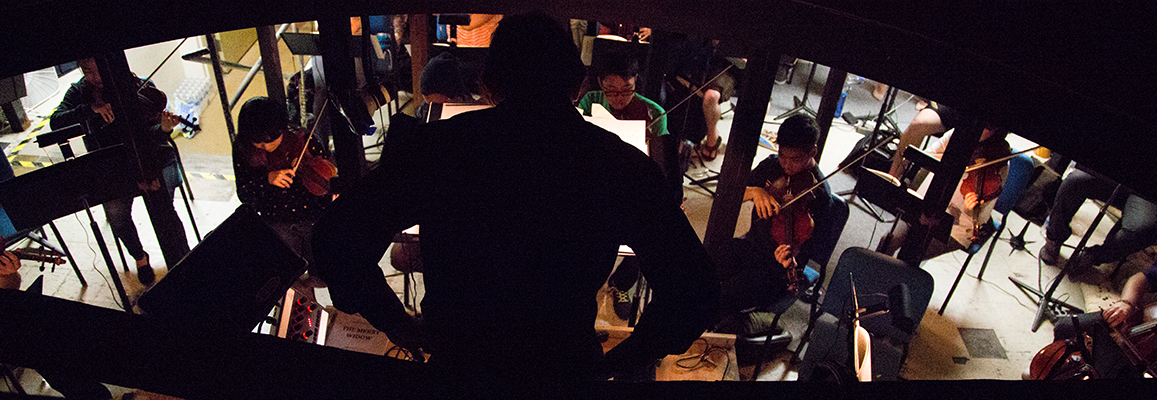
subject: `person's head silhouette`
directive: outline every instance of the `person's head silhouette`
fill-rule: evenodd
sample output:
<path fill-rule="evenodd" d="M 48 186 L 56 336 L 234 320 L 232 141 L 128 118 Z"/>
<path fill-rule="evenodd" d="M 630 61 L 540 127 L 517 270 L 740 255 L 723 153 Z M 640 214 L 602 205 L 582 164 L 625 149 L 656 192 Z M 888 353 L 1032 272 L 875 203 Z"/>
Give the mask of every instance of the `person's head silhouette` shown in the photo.
<path fill-rule="evenodd" d="M 558 22 L 543 14 L 525 14 L 505 17 L 494 32 L 481 81 L 497 102 L 510 99 L 539 101 L 557 99 L 568 102 L 576 96 L 584 75 L 584 68 L 571 37 Z"/>

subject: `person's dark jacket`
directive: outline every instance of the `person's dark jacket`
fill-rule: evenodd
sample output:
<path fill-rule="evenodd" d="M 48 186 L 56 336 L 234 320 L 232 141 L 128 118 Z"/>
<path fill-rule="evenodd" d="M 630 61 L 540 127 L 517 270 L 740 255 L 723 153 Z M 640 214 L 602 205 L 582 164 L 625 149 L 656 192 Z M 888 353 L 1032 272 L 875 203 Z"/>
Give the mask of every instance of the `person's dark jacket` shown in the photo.
<path fill-rule="evenodd" d="M 411 134 L 391 131 L 381 166 L 336 200 L 316 225 L 313 240 L 317 275 L 327 282 L 335 307 L 348 313 L 359 312 L 380 330 L 387 331 L 409 320 L 378 264 L 395 233 L 419 223 L 426 292 L 421 309 L 428 333 L 431 361 L 452 370 L 510 378 L 584 379 L 627 367 L 642 365 L 669 354 L 681 354 L 709 326 L 718 301 L 719 285 L 712 280 L 712 263 L 679 205 L 666 191 L 660 171 L 652 160 L 611 133 L 584 121 L 567 102 L 540 104 L 507 100 L 495 108 L 461 114 L 451 119 L 417 127 Z M 603 356 L 594 326 L 598 308 L 596 295 L 610 273 L 620 244 L 629 245 L 637 254 L 653 296 L 631 337 Z"/>

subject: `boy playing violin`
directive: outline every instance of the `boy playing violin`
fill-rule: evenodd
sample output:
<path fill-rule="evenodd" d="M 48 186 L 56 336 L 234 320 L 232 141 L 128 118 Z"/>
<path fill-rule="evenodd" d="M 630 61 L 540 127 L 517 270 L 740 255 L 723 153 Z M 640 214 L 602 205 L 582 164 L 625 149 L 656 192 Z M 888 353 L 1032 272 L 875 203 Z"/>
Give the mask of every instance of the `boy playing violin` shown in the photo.
<path fill-rule="evenodd" d="M 305 166 L 295 169 L 304 147 L 309 144 L 304 157 L 322 157 L 322 150 L 318 141 L 303 130 L 289 128 L 286 106 L 266 97 L 256 97 L 247 101 L 239 112 L 238 121 L 238 132 L 234 142 L 233 157 L 238 197 L 242 202 L 258 212 L 292 249 L 312 263 L 311 251 L 309 246 L 313 223 L 334 197 L 328 191 L 328 186 L 320 190 L 312 186 L 319 182 L 307 182 Z"/>
<path fill-rule="evenodd" d="M 805 115 L 796 115 L 785 120 L 777 134 L 778 152 L 761 161 L 749 176 L 743 199 L 754 203 L 750 230 L 747 234 L 732 241 L 719 267 L 722 289 L 722 310 L 725 316 L 758 306 L 770 305 L 786 294 L 790 288 L 798 288 L 798 282 L 789 278 L 814 255 L 834 245 L 838 237 L 830 237 L 831 223 L 829 215 L 833 199 L 826 181 L 810 193 L 802 193 L 822 177 L 814 158 L 817 152 L 819 129 L 814 119 Z M 784 243 L 781 235 L 773 232 L 782 231 L 784 221 L 780 213 L 795 212 L 794 217 L 810 217 L 814 223 L 811 236 L 793 224 L 794 243 Z M 782 190 L 785 185 L 799 186 L 798 182 L 806 182 L 806 186 L 788 195 Z M 785 209 L 780 207 L 796 196 L 808 196 Z M 773 192 L 780 192 L 780 198 L 773 196 Z"/>

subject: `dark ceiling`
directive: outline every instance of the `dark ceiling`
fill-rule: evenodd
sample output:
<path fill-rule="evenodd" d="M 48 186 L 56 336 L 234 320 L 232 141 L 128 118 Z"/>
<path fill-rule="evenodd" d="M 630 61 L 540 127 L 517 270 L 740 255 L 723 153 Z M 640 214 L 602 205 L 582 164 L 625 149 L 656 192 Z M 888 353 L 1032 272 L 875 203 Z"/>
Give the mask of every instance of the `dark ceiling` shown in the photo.
<path fill-rule="evenodd" d="M 662 1 L 658 0 L 557 2 L 520 0 L 387 2 L 360 0 L 339 2 L 310 0 L 254 1 L 209 0 L 194 5 L 183 2 L 93 0 L 11 0 L 0 8 L 0 76 L 9 76 L 72 60 L 82 55 L 123 49 L 189 36 L 277 23 L 359 15 L 438 12 L 484 12 L 505 14 L 538 10 L 562 17 L 628 22 L 660 29 L 701 34 L 735 43 L 748 53 L 778 49 L 789 54 L 847 70 L 956 107 L 970 115 L 996 123 L 1108 175 L 1150 198 L 1157 199 L 1157 187 L 1147 184 L 1156 176 L 1157 126 L 1150 117 L 1157 109 L 1157 69 L 1152 65 L 1157 44 L 1157 4 L 1139 1 L 1064 2 L 926 1 L 901 3 L 893 1 Z"/>

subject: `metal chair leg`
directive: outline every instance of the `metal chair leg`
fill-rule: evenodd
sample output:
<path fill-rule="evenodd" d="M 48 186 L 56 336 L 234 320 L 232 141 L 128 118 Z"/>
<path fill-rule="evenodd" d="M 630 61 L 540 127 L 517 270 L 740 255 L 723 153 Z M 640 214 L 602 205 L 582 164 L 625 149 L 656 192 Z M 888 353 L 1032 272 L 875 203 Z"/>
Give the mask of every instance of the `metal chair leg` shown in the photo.
<path fill-rule="evenodd" d="M 184 186 L 177 186 L 180 192 L 190 219 L 190 223 L 192 227 L 198 242 L 202 241 L 202 237 L 197 226 L 190 202 L 192 194 L 190 189 L 187 197 L 186 191 Z M 187 179 L 186 182 L 187 185 Z"/>
<path fill-rule="evenodd" d="M 130 271 L 121 242 L 116 234 L 113 234 L 113 239 L 118 251 L 124 272 L 128 272 Z"/>
<path fill-rule="evenodd" d="M 61 247 L 61 252 L 64 253 L 79 280 L 83 286 L 87 286 L 87 283 L 80 271 L 79 268 L 69 250 L 58 229 L 52 221 L 48 224 Z"/>
<path fill-rule="evenodd" d="M 1001 220 L 1000 227 L 992 237 L 985 257 L 978 275 L 978 280 L 982 280 L 985 271 L 996 243 L 1007 225 L 1008 215 L 1011 211 L 1004 214 Z"/>
<path fill-rule="evenodd" d="M 942 316 L 949 302 L 961 279 L 964 275 L 968 265 L 976 252 L 970 252 L 968 256 L 962 266 L 959 273 L 949 291 L 944 302 L 937 313 Z"/>
<path fill-rule="evenodd" d="M 173 147 L 177 163 L 178 172 L 181 173 L 182 183 L 187 190 L 189 199 L 195 200 L 184 166 L 178 149 L 176 143 L 170 136 L 169 141 L 170 145 Z"/>

